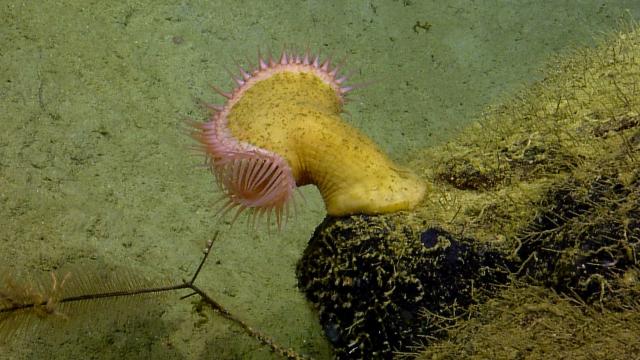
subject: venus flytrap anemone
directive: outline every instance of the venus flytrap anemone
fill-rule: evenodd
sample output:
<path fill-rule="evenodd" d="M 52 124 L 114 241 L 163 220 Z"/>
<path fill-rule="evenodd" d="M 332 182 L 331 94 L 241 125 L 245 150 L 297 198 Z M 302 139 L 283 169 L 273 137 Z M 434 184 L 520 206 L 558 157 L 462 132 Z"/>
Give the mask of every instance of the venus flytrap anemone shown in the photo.
<path fill-rule="evenodd" d="M 341 119 L 344 97 L 353 87 L 345 85 L 346 77 L 338 74 L 339 68 L 330 64 L 330 60 L 320 61 L 318 56 L 311 57 L 308 52 L 301 56 L 284 51 L 278 61 L 271 57 L 267 59 L 259 57 L 257 67 L 248 71 L 240 68 L 240 76 L 234 79 L 238 86 L 230 93 L 217 91 L 227 99 L 222 106 L 208 105 L 213 112 L 209 122 L 195 123 L 194 137 L 198 140 L 207 156 L 212 171 L 225 194 L 226 200 L 220 211 L 237 210 L 234 219 L 245 210 L 252 210 L 252 218 L 265 216 L 270 224 L 272 215 L 279 228 L 288 216 L 296 187 L 311 184 L 318 186 L 329 216 L 341 216 L 353 214 L 378 214 L 410 209 L 419 203 L 424 196 L 425 184 L 411 172 L 396 165 L 367 137 Z"/>

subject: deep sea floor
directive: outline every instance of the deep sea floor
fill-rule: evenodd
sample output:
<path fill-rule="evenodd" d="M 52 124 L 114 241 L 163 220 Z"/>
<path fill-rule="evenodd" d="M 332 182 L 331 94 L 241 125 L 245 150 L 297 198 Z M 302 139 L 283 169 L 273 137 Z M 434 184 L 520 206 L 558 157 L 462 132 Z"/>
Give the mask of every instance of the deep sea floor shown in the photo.
<path fill-rule="evenodd" d="M 279 344 L 320 360 L 332 357 L 314 311 L 296 286 L 295 267 L 314 229 L 325 216 L 322 202 L 315 188 L 305 188 L 296 215 L 281 233 L 248 226 L 242 219 L 232 226 L 215 218 L 219 193 L 201 155 L 192 150 L 185 119 L 204 120 L 208 116 L 198 103 L 221 101 L 209 85 L 232 86 L 225 68 L 256 59 L 257 49 L 279 51 L 283 45 L 315 49 L 338 58 L 346 56 L 353 83 L 372 83 L 353 93 L 345 119 L 371 137 L 398 162 L 406 162 L 418 150 L 444 141 L 482 114 L 482 109 L 536 80 L 548 58 L 576 46 L 593 44 L 593 37 L 616 29 L 620 20 L 640 17 L 640 3 L 632 0 L 559 2 L 530 0 L 483 2 L 467 0 L 445 1 L 390 0 L 382 1 L 239 1 L 153 1 L 92 2 L 72 0 L 35 2 L 3 1 L 0 8 L 0 253 L 0 272 L 45 279 L 50 271 L 103 274 L 125 273 L 129 276 L 178 282 L 194 273 L 206 242 L 217 229 L 222 232 L 198 281 L 201 287 L 232 313 Z M 211 359 L 252 359 L 279 358 L 235 324 L 177 293 L 149 302 L 133 302 L 124 307 L 104 301 L 78 321 L 49 332 L 26 327 L 0 342 L 1 359 Z"/>

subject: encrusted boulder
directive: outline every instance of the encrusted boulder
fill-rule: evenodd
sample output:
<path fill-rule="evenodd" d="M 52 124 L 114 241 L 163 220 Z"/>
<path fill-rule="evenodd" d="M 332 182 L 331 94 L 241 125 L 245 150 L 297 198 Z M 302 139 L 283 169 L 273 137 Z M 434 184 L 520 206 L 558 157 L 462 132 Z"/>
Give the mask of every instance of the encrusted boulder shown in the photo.
<path fill-rule="evenodd" d="M 297 268 L 299 286 L 317 307 L 322 325 L 328 338 L 336 349 L 338 358 L 390 358 L 393 351 L 406 350 L 423 336 L 433 336 L 436 325 L 428 317 L 453 318 L 464 313 L 469 305 L 477 303 L 496 284 L 504 283 L 507 278 L 507 265 L 502 255 L 496 250 L 467 238 L 457 237 L 441 229 L 434 227 L 417 230 L 407 225 L 398 225 L 402 216 L 354 216 L 343 218 L 327 218 L 316 230 Z"/>

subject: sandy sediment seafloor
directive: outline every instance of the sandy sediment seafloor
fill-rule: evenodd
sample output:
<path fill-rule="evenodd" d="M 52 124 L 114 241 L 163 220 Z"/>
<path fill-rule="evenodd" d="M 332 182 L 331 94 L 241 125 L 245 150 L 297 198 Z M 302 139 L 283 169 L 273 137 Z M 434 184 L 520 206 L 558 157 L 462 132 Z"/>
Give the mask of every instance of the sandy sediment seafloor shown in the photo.
<path fill-rule="evenodd" d="M 551 54 L 561 51 L 569 44 L 590 44 L 591 34 L 611 29 L 628 8 L 632 17 L 640 14 L 637 0 L 597 2 L 486 2 L 455 0 L 445 2 L 383 1 L 368 3 L 336 1 L 307 1 L 293 7 L 286 1 L 253 2 L 250 6 L 219 1 L 130 1 L 96 2 L 70 1 L 8 2 L 2 5 L 3 35 L 0 39 L 0 109 L 0 276 L 9 274 L 20 280 L 33 278 L 51 286 L 50 271 L 74 271 L 66 285 L 67 290 L 87 272 L 107 283 L 112 276 L 174 283 L 191 276 L 201 256 L 202 247 L 216 230 L 224 229 L 197 283 L 235 314 L 279 343 L 315 358 L 330 358 L 332 353 L 312 308 L 296 286 L 295 267 L 311 235 L 324 216 L 323 204 L 314 189 L 303 189 L 307 203 L 284 233 L 270 235 L 238 224 L 231 228 L 215 220 L 215 201 L 220 194 L 200 157 L 190 157 L 191 142 L 182 125 L 185 117 L 203 121 L 208 115 L 198 110 L 197 100 L 216 102 L 209 85 L 230 81 L 224 67 L 266 48 L 280 49 L 283 44 L 305 45 L 341 56 L 349 53 L 348 69 L 363 69 L 354 81 L 382 80 L 361 90 L 348 107 L 352 124 L 363 130 L 395 158 L 448 138 L 491 100 L 536 78 L 531 72 Z M 193 301 L 172 293 L 160 303 L 101 303 L 85 316 L 60 308 L 70 319 L 57 331 L 29 327 L 12 335 L 1 347 L 0 357 L 15 359 L 66 358 L 122 359 L 279 358 L 234 325 Z M 428 30 L 412 27 L 417 23 L 434 25 Z"/>
<path fill-rule="evenodd" d="M 326 220 L 316 231 L 298 267 L 300 286 L 319 310 L 321 322 L 330 341 L 336 346 L 338 357 L 389 357 L 396 351 L 415 351 L 415 343 L 425 344 L 424 357 L 445 353 L 455 357 L 500 358 L 531 354 L 564 354 L 572 358 L 602 354 L 622 358 L 639 352 L 640 340 L 629 335 L 637 331 L 640 312 L 636 299 L 640 289 L 637 253 L 640 249 L 640 97 L 640 32 L 632 27 L 626 32 L 610 37 L 595 49 L 578 50 L 551 65 L 544 79 L 516 97 L 487 111 L 485 118 L 468 128 L 458 139 L 438 148 L 426 150 L 414 163 L 429 183 L 428 197 L 415 212 L 376 217 L 361 216 Z M 562 319 L 567 319 L 579 334 L 571 334 Z M 518 319 L 504 326 L 505 318 Z M 597 337 L 607 333 L 611 341 Z M 592 326 L 595 319 L 602 326 Z"/>

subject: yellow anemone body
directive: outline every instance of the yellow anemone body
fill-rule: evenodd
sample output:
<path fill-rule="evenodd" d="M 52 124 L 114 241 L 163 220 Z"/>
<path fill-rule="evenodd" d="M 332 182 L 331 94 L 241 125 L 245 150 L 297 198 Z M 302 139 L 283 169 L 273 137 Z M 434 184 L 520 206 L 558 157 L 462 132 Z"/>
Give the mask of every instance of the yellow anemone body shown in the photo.
<path fill-rule="evenodd" d="M 284 158 L 290 166 L 297 185 L 315 184 L 319 188 L 329 215 L 338 216 L 360 213 L 377 214 L 410 209 L 419 203 L 425 193 L 425 183 L 411 172 L 397 166 L 367 137 L 341 119 L 342 100 L 334 89 L 313 73 L 305 72 L 284 71 L 275 73 L 249 87 L 232 107 L 227 116 L 229 130 L 236 139 L 273 152 Z"/>

